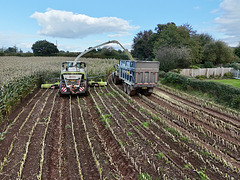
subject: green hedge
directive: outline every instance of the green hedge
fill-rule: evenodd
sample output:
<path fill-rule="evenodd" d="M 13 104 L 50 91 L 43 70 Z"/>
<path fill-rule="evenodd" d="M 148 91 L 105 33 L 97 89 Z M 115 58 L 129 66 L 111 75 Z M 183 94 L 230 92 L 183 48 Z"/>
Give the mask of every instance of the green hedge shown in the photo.
<path fill-rule="evenodd" d="M 222 103 L 226 103 L 228 106 L 233 108 L 240 109 L 240 88 L 224 84 L 218 82 L 199 80 L 194 78 L 190 78 L 186 76 L 182 75 L 173 72 L 169 72 L 165 74 L 163 81 L 163 83 L 166 83 L 179 84 L 182 88 L 187 89 L 192 89 L 206 93 L 210 94 L 211 95 L 216 98 L 218 102 Z"/>

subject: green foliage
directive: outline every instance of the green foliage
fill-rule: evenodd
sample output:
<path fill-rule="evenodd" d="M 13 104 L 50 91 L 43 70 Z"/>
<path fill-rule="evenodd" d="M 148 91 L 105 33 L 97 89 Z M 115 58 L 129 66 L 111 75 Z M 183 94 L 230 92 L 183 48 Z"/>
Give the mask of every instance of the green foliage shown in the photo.
<path fill-rule="evenodd" d="M 179 73 L 168 72 L 167 74 L 166 72 L 164 79 L 163 78 L 163 83 L 168 83 L 179 84 L 184 88 L 186 88 L 189 82 L 189 77 L 178 74 Z"/>
<path fill-rule="evenodd" d="M 147 122 L 143 122 L 142 125 L 143 127 L 148 128 L 149 128 L 149 124 L 151 123 Z"/>
<path fill-rule="evenodd" d="M 234 49 L 234 54 L 238 57 L 240 58 L 240 43 L 239 46 Z"/>
<path fill-rule="evenodd" d="M 93 50 L 83 56 L 83 57 L 88 58 L 97 58 L 106 59 L 110 59 L 114 58 L 115 59 L 119 59 L 128 60 L 129 58 L 124 51 L 118 50 L 118 51 L 114 49 L 111 47 L 102 47 L 104 48 L 100 48 L 96 50 Z"/>
<path fill-rule="evenodd" d="M 191 141 L 189 139 L 189 138 L 181 135 L 179 139 L 182 141 L 187 142 Z"/>
<path fill-rule="evenodd" d="M 110 119 L 111 115 L 109 114 L 103 114 L 105 115 L 101 116 L 100 115 L 101 121 L 105 123 L 105 127 L 108 127 L 108 124 L 111 124 L 111 120 Z"/>
<path fill-rule="evenodd" d="M 213 81 L 221 83 L 226 84 L 240 88 L 240 80 L 238 79 L 220 79 L 216 80 L 211 80 Z"/>
<path fill-rule="evenodd" d="M 230 63 L 224 66 L 227 67 L 231 67 L 235 69 L 236 70 L 240 70 L 240 65 L 238 63 L 234 62 L 235 63 Z"/>
<path fill-rule="evenodd" d="M 1 93 L 0 94 L 0 119 L 3 118 L 3 114 L 6 114 L 10 112 L 20 100 L 35 88 L 37 87 L 37 83 L 38 79 L 37 75 L 33 75 L 31 76 L 27 76 L 22 78 L 16 79 L 13 81 L 7 82 L 7 83 L 0 86 Z"/>
<path fill-rule="evenodd" d="M 184 68 L 190 65 L 195 64 L 203 64 L 207 68 L 213 67 L 214 65 L 223 64 L 234 61 L 240 60 L 240 58 L 236 58 L 238 54 L 238 48 L 235 48 L 235 58 L 233 53 L 232 48 L 228 47 L 224 42 L 220 41 L 216 41 L 208 34 L 197 34 L 192 28 L 189 24 L 184 24 L 178 27 L 175 23 L 171 22 L 166 24 L 158 24 L 154 33 L 152 30 L 140 32 L 134 37 L 133 42 L 133 49 L 132 54 L 136 57 L 140 59 L 147 60 L 155 60 L 160 61 L 160 70 L 167 71 L 178 68 Z"/>
<path fill-rule="evenodd" d="M 163 78 L 165 75 L 165 71 L 160 70 L 159 73 L 159 78 Z"/>
<path fill-rule="evenodd" d="M 2 117 L 12 111 L 19 102 L 29 94 L 32 93 L 35 88 L 40 87 L 40 85 L 43 81 L 47 79 L 46 77 L 54 77 L 54 73 L 56 72 L 49 72 L 46 71 L 42 72 L 34 73 L 31 75 L 26 76 L 19 78 L 15 78 L 14 80 L 5 82 L 4 84 L 0 85 L 0 120 L 4 118 Z"/>
<path fill-rule="evenodd" d="M 50 56 L 55 54 L 59 52 L 59 51 L 56 46 L 52 43 L 49 42 L 45 40 L 41 40 L 36 42 L 32 45 L 32 48 L 34 55 L 39 56 Z"/>
<path fill-rule="evenodd" d="M 205 173 L 205 168 L 201 168 L 203 169 L 198 171 L 197 169 L 197 172 L 199 176 L 200 180 L 210 180 L 210 179 Z"/>
<path fill-rule="evenodd" d="M 161 152 L 159 152 L 155 155 L 160 159 L 162 159 L 164 156 L 165 155 Z"/>
<path fill-rule="evenodd" d="M 185 24 L 177 27 L 175 23 L 169 23 L 167 24 L 158 24 L 157 28 L 154 29 L 158 31 L 157 32 L 158 36 L 154 44 L 154 52 L 155 52 L 160 48 L 166 47 L 170 48 L 174 48 L 173 47 L 182 49 L 183 48 L 188 49 L 189 57 L 188 58 L 190 62 L 194 62 L 196 63 L 200 61 L 200 44 L 195 32 L 189 24 Z"/>
<path fill-rule="evenodd" d="M 157 40 L 154 45 L 155 45 L 154 48 L 158 48 L 159 46 L 166 47 L 184 47 L 189 46 L 192 42 L 190 41 L 194 40 L 192 38 L 196 33 L 197 32 L 193 31 L 191 26 L 187 24 L 182 25 L 177 27 L 175 23 L 168 23 L 166 24 L 158 24 L 155 30 L 157 30 L 157 33 L 159 36 Z"/>
<path fill-rule="evenodd" d="M 200 154 L 204 156 L 209 157 L 211 156 L 210 153 L 204 150 L 201 150 Z"/>
<path fill-rule="evenodd" d="M 233 78 L 233 73 L 229 72 L 228 72 L 224 74 L 224 78 L 229 78 L 229 79 Z"/>
<path fill-rule="evenodd" d="M 190 49 L 183 47 L 179 48 L 173 47 L 159 47 L 158 49 L 154 51 L 155 57 L 154 61 L 159 61 L 160 63 L 160 70 L 165 71 L 167 71 L 166 72 L 177 68 L 181 68 L 188 67 L 191 63 Z"/>
<path fill-rule="evenodd" d="M 189 164 L 185 164 L 183 168 L 183 169 L 187 170 L 191 168 L 191 165 Z"/>
<path fill-rule="evenodd" d="M 205 45 L 210 43 L 214 41 L 214 40 L 211 35 L 210 35 L 206 33 L 202 33 L 202 34 L 197 35 L 199 41 L 201 45 L 201 47 L 204 47 Z"/>
<path fill-rule="evenodd" d="M 151 42 L 151 37 L 153 34 L 152 30 L 148 30 L 150 31 L 139 32 L 134 38 L 133 41 L 133 46 L 132 44 L 133 49 L 132 54 L 133 56 L 139 58 L 137 59 L 146 60 L 151 60 L 153 56 L 153 44 Z"/>
<path fill-rule="evenodd" d="M 203 58 L 205 61 L 209 61 L 216 65 L 231 62 L 233 61 L 233 53 L 231 49 L 225 43 L 221 41 L 217 41 L 215 42 L 211 42 L 207 44 L 203 47 Z"/>
<path fill-rule="evenodd" d="M 214 68 L 215 67 L 213 63 L 214 62 L 206 61 L 204 62 L 204 66 L 202 67 L 207 68 Z"/>
<path fill-rule="evenodd" d="M 224 103 L 230 107 L 238 109 L 240 109 L 240 88 L 235 87 L 228 85 L 216 82 L 203 80 L 200 80 L 181 75 L 176 73 L 171 72 L 167 72 L 162 82 L 165 83 L 169 83 L 181 85 L 182 88 L 185 89 L 190 88 L 194 90 L 200 91 L 204 93 L 208 93 L 216 98 L 218 102 L 223 103 Z"/>
<path fill-rule="evenodd" d="M 176 136 L 178 137 L 182 136 L 180 134 L 176 129 L 168 127 L 169 128 L 166 128 L 167 131 Z"/>
<path fill-rule="evenodd" d="M 128 136 L 132 136 L 133 134 L 134 133 L 128 132 Z"/>
<path fill-rule="evenodd" d="M 194 69 L 199 69 L 200 67 L 196 65 L 190 65 L 189 68 Z"/>
<path fill-rule="evenodd" d="M 198 75 L 194 78 L 201 80 L 208 78 L 204 75 Z M 211 77 L 212 77 L 212 76 L 211 75 Z"/>
<path fill-rule="evenodd" d="M 65 127 L 65 129 L 68 129 L 72 127 L 68 124 L 66 124 Z"/>
<path fill-rule="evenodd" d="M 15 46 L 13 47 L 9 47 L 3 52 L 7 54 L 12 54 L 17 53 L 17 47 Z"/>
<path fill-rule="evenodd" d="M 147 173 L 140 173 L 138 177 L 138 180 L 152 180 L 152 177 Z"/>

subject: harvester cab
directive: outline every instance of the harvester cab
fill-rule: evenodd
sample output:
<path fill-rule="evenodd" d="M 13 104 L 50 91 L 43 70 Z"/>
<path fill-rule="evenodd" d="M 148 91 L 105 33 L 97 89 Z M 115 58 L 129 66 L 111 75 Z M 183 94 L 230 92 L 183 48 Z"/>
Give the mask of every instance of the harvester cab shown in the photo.
<path fill-rule="evenodd" d="M 68 62 L 63 62 L 62 65 L 60 79 L 59 95 L 68 94 L 82 94 L 87 92 L 88 85 L 87 82 L 87 70 L 86 63 L 84 62 L 78 62 L 74 63 L 74 61 L 66 61 Z"/>

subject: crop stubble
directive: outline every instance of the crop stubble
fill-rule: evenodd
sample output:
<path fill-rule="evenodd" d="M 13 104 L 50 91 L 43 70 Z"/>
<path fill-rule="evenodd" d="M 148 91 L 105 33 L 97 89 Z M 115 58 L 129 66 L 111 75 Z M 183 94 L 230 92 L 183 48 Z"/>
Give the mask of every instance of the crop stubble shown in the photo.
<path fill-rule="evenodd" d="M 212 179 L 219 179 L 238 178 L 240 173 L 239 150 L 239 119 L 207 108 L 199 107 L 196 103 L 185 99 L 163 89 L 157 89 L 151 98 L 141 95 L 131 98 L 125 94 L 109 80 L 109 86 L 98 88 L 90 88 L 90 96 L 59 97 L 56 90 L 40 90 L 34 95 L 30 96 L 22 103 L 23 107 L 19 107 L 9 117 L 10 124 L 1 127 L 4 139 L 0 141 L 0 167 L 0 179 L 105 179 L 135 179 L 139 176 L 146 177 L 175 179 L 196 178 L 206 175 Z M 209 116 L 209 121 L 205 118 Z"/>

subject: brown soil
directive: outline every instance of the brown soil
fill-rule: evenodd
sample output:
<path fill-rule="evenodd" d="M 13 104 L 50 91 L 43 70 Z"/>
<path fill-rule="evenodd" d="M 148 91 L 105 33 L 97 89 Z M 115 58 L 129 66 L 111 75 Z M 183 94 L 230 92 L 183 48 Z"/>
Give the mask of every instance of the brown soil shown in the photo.
<path fill-rule="evenodd" d="M 121 91 L 121 86 L 115 86 L 110 80 L 108 87 L 90 88 L 89 96 L 72 96 L 58 97 L 57 90 L 49 89 L 40 89 L 33 94 L 28 96 L 15 111 L 10 114 L 0 126 L 0 161 L 0 179 L 109 179 L 139 179 L 143 178 L 161 179 L 165 178 L 172 179 L 198 179 L 205 175 L 212 179 L 236 178 L 240 177 L 239 140 L 231 136 L 231 131 L 222 132 L 208 124 L 204 123 L 199 119 L 194 118 L 195 114 L 190 115 L 187 111 L 179 111 L 180 107 L 172 101 L 170 105 L 155 94 L 149 97 L 143 96 L 130 97 Z M 158 90 L 192 108 L 199 109 L 203 113 L 230 124 L 235 128 L 239 128 L 238 120 L 210 109 L 203 108 L 192 102 L 165 91 L 158 89 Z M 202 132 L 200 126 L 216 135 L 211 137 Z M 234 145 L 236 149 L 230 147 Z M 216 136 L 218 139 L 212 138 Z"/>

